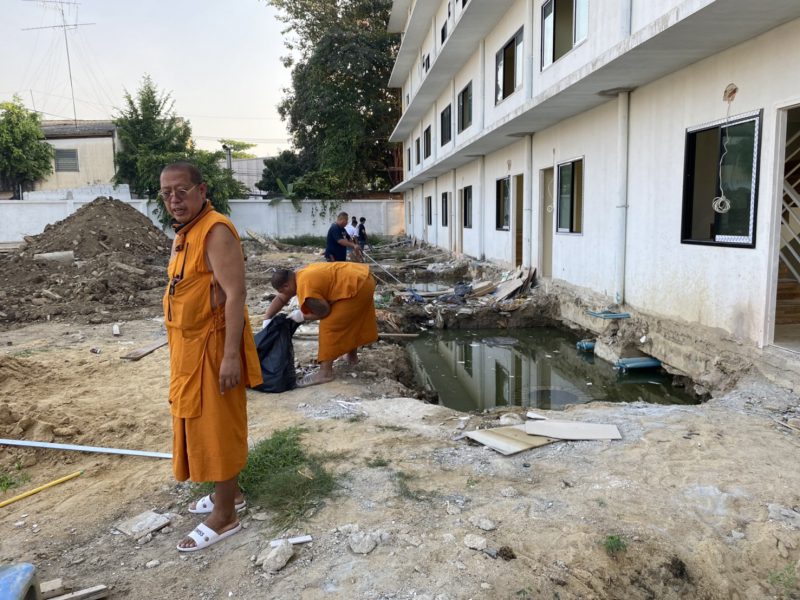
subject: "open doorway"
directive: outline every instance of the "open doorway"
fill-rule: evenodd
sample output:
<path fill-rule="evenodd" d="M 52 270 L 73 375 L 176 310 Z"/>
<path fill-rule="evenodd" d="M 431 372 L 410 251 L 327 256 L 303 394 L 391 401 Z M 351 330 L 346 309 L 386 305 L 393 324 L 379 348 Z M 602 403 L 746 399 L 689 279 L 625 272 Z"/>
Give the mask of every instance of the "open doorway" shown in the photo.
<path fill-rule="evenodd" d="M 540 239 L 542 245 L 540 257 L 540 271 L 542 277 L 552 278 L 552 257 L 553 235 L 553 223 L 554 205 L 553 201 L 554 173 L 554 168 L 542 169 L 540 175 L 540 204 L 542 213 L 540 221 L 541 225 Z"/>
<path fill-rule="evenodd" d="M 524 192 L 524 176 L 522 174 L 514 176 L 514 236 L 514 266 L 521 266 L 523 261 L 523 214 Z"/>
<path fill-rule="evenodd" d="M 778 239 L 779 265 L 776 299 L 774 344 L 800 353 L 800 106 L 786 111 L 785 150 L 783 165 L 783 175 L 779 193 L 778 207 L 781 221 L 780 235 Z"/>

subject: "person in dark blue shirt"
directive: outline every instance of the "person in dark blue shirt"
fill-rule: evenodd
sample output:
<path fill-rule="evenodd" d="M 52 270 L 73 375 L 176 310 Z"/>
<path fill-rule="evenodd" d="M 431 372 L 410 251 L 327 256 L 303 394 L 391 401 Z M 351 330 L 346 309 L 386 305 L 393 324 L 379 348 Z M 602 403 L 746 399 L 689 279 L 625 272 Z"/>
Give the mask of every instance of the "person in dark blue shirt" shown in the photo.
<path fill-rule="evenodd" d="M 347 257 L 347 248 L 352 248 L 355 259 L 361 261 L 362 254 L 361 249 L 357 242 L 352 240 L 345 230 L 348 220 L 348 213 L 342 212 L 337 215 L 337 219 L 330 227 L 328 231 L 326 243 L 325 256 L 326 260 L 330 262 L 339 261 L 346 261 Z"/>

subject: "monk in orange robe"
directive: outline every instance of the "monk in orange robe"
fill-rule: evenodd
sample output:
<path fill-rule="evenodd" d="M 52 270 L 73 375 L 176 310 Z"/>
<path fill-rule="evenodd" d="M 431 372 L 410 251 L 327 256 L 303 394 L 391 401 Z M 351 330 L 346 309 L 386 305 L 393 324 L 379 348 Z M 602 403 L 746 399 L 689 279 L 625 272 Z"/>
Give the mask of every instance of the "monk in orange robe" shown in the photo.
<path fill-rule="evenodd" d="M 333 361 L 344 354 L 352 365 L 358 362 L 358 347 L 378 341 L 377 323 L 373 297 L 376 285 L 367 265 L 348 262 L 328 262 L 311 264 L 295 272 L 279 268 L 273 275 L 270 282 L 278 293 L 265 313 L 265 319 L 269 320 L 276 314 L 296 295 L 300 308 L 288 316 L 297 322 L 320 320 L 318 358 L 320 370 L 308 375 L 298 383 L 298 388 L 319 384 L 334 380 Z"/>
<path fill-rule="evenodd" d="M 198 169 L 189 163 L 173 163 L 162 170 L 160 198 L 177 224 L 168 270 L 170 280 L 163 302 L 170 352 L 170 380 L 169 399 L 173 424 L 173 468 L 176 479 L 215 483 L 215 492 L 190 506 L 190 512 L 209 516 L 177 546 L 183 552 L 200 550 L 239 531 L 238 510 L 245 506 L 237 477 L 247 461 L 247 420 L 245 387 L 261 384 L 261 371 L 245 306 L 244 260 L 237 232 L 230 220 L 215 211 L 205 196 L 206 186 Z"/>

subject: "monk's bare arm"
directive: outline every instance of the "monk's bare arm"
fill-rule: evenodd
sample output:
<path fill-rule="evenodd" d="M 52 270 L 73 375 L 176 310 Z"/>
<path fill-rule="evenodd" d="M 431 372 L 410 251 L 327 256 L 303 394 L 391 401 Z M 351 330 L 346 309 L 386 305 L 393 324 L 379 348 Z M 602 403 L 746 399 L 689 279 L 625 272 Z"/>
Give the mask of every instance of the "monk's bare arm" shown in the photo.
<path fill-rule="evenodd" d="M 244 323 L 244 309 L 246 296 L 244 264 L 240 243 L 226 226 L 219 224 L 212 228 L 207 238 L 206 255 L 214 278 L 221 287 L 225 295 L 225 320 L 226 324 L 224 354 L 220 368 L 219 380 L 221 394 L 238 385 L 241 380 L 241 362 L 240 351 L 242 334 Z"/>
<path fill-rule="evenodd" d="M 291 297 L 284 293 L 279 292 L 270 304 L 265 313 L 264 319 L 270 319 L 280 312 L 283 307 L 291 301 Z"/>
<path fill-rule="evenodd" d="M 304 306 L 309 310 L 311 314 L 306 314 L 304 318 L 308 321 L 321 319 L 326 317 L 330 314 L 331 308 L 329 303 L 323 299 L 313 298 L 307 298 L 305 301 Z"/>

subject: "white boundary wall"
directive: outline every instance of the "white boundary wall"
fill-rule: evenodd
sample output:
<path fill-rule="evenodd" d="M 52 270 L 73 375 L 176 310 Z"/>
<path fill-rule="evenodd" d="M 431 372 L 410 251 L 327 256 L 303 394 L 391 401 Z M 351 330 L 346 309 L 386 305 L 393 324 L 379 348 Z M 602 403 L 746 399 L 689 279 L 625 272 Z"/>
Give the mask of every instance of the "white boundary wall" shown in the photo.
<path fill-rule="evenodd" d="M 334 217 L 330 215 L 320 216 L 322 205 L 318 200 L 301 200 L 302 212 L 297 212 L 289 201 L 283 201 L 273 206 L 262 200 L 230 200 L 231 219 L 242 237 L 246 236 L 246 228 L 261 234 L 278 237 L 292 237 L 302 235 L 315 235 L 324 236 Z M 22 241 L 24 236 L 40 234 L 46 225 L 63 219 L 91 200 L 10 200 L 0 201 L 0 243 L 10 243 Z M 364 200 L 347 201 L 340 209 L 353 216 L 366 218 L 367 234 L 399 235 L 405 233 L 404 203 L 402 199 Z M 158 221 L 154 214 L 155 204 L 146 200 L 123 200 L 148 217 L 159 227 Z"/>

